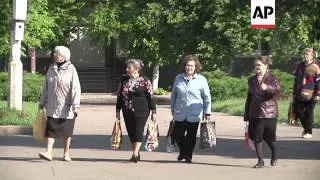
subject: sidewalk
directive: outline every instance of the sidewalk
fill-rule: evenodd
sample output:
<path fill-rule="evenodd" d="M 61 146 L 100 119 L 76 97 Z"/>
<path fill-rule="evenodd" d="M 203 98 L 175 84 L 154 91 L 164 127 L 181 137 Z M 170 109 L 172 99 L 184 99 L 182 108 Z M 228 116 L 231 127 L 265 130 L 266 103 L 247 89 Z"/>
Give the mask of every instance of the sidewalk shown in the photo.
<path fill-rule="evenodd" d="M 35 141 L 29 136 L 0 136 L 0 172 L 2 180 L 14 180 L 27 179 L 52 180 L 78 179 L 89 180 L 93 179 L 122 180 L 148 179 L 159 180 L 178 180 L 209 179 L 226 180 L 230 179 L 245 180 L 257 179 L 262 180 L 272 179 L 276 180 L 281 179 L 299 180 L 303 179 L 318 180 L 320 176 L 320 129 L 315 129 L 313 140 L 304 140 L 298 137 L 301 133 L 302 129 L 298 127 L 291 127 L 284 125 L 278 125 L 278 149 L 280 158 L 278 167 L 270 167 L 270 152 L 266 149 L 265 158 L 266 168 L 256 169 L 251 168 L 256 162 L 255 152 L 250 152 L 244 145 L 243 136 L 244 124 L 241 117 L 233 116 L 221 113 L 214 113 L 214 119 L 216 120 L 218 137 L 216 150 L 200 150 L 196 147 L 193 164 L 176 163 L 177 153 L 165 153 L 165 136 L 171 118 L 169 106 L 163 105 L 158 107 L 158 120 L 161 138 L 160 147 L 157 152 L 142 152 L 142 161 L 136 164 L 126 161 L 131 157 L 129 138 L 125 135 L 121 150 L 117 151 L 110 150 L 110 136 L 115 118 L 115 107 L 106 105 L 83 105 L 76 124 L 72 146 L 72 162 L 62 162 L 62 141 L 58 139 L 54 151 L 54 161 L 48 162 L 38 159 L 37 153 L 44 150 L 44 143 Z"/>

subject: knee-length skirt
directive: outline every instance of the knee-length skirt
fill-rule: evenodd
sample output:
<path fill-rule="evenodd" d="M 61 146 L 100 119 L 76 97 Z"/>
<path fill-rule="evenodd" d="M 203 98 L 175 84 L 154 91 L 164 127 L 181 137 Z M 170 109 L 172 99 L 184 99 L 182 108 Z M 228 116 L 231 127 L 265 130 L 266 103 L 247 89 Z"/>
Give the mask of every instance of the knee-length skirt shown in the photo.
<path fill-rule="evenodd" d="M 47 117 L 46 136 L 49 137 L 54 138 L 67 137 L 71 137 L 73 134 L 74 126 L 75 122 L 75 118 L 71 119 L 65 119 L 59 118 Z"/>

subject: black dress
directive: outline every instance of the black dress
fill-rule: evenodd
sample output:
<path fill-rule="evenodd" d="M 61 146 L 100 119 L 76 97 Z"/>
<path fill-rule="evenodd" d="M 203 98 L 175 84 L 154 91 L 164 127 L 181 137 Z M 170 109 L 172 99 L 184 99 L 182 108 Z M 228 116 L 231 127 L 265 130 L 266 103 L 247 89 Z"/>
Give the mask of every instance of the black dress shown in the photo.
<path fill-rule="evenodd" d="M 142 142 L 144 129 L 149 116 L 151 111 L 156 111 L 156 106 L 153 97 L 152 85 L 150 81 L 145 76 L 140 76 L 134 79 L 127 76 L 123 76 L 119 84 L 117 96 L 117 103 L 116 108 L 118 113 L 121 109 L 122 110 L 125 123 L 129 138 L 130 138 L 131 142 Z"/>

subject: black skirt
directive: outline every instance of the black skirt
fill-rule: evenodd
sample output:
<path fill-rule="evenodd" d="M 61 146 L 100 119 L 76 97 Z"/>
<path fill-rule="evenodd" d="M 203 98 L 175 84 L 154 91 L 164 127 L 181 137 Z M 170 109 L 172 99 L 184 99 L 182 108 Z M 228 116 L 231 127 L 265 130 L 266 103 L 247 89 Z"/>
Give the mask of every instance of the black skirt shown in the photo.
<path fill-rule="evenodd" d="M 46 136 L 52 138 L 71 137 L 73 134 L 75 119 L 63 119 L 59 118 L 47 117 L 47 123 L 46 132 Z"/>
<path fill-rule="evenodd" d="M 261 119 L 250 119 L 249 124 L 249 137 L 255 142 L 260 142 L 263 140 L 272 142 L 276 140 L 276 135 L 277 119 L 275 118 L 265 118 Z"/>

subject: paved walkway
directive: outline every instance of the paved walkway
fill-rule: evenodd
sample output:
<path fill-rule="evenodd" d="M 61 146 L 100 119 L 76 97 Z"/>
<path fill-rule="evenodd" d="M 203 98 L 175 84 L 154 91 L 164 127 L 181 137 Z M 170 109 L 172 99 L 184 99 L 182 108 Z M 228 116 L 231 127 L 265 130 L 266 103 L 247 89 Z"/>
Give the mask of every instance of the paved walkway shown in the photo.
<path fill-rule="evenodd" d="M 121 151 L 110 151 L 110 136 L 115 118 L 115 106 L 84 105 L 75 126 L 75 136 L 72 143 L 72 162 L 61 162 L 63 152 L 61 139 L 57 141 L 54 152 L 55 160 L 48 162 L 38 159 L 37 153 L 44 150 L 44 143 L 35 141 L 29 136 L 20 136 L 0 137 L 0 174 L 1 180 L 37 179 L 42 180 L 56 179 L 61 180 L 68 179 L 79 179 L 88 180 L 93 179 L 122 180 L 149 179 L 164 180 L 171 179 L 178 180 L 209 179 L 226 180 L 230 179 L 247 180 L 253 179 L 266 180 L 272 179 L 276 180 L 281 179 L 299 180 L 303 179 L 314 180 L 320 180 L 320 129 L 315 129 L 313 140 L 303 140 L 298 137 L 301 132 L 301 128 L 278 125 L 278 144 L 280 156 L 279 166 L 270 168 L 269 159 L 265 159 L 267 167 L 262 169 L 254 169 L 250 168 L 256 163 L 255 153 L 246 149 L 243 140 L 243 134 L 244 124 L 241 117 L 231 116 L 220 113 L 213 114 L 217 123 L 218 143 L 217 149 L 207 151 L 196 149 L 193 164 L 176 163 L 177 153 L 165 153 L 165 136 L 169 122 L 171 118 L 168 106 L 159 106 L 158 120 L 161 132 L 161 146 L 157 152 L 142 152 L 142 162 L 135 164 L 126 161 L 131 155 L 128 137 L 126 135 Z M 267 149 L 265 157 L 271 157 Z"/>

